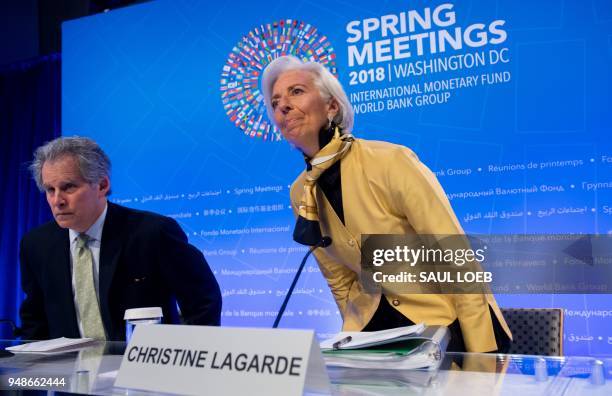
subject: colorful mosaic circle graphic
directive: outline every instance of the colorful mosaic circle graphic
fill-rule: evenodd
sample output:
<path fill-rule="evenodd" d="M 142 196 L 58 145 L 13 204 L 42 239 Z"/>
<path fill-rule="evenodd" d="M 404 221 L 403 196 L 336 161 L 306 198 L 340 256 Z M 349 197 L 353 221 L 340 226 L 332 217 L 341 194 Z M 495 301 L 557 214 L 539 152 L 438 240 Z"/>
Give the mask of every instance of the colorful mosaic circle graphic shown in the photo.
<path fill-rule="evenodd" d="M 335 53 L 327 37 L 323 35 L 313 26 L 302 21 L 287 19 L 262 25 L 250 31 L 232 50 L 223 69 L 221 76 L 221 97 L 226 112 L 231 121 L 248 136 L 254 138 L 260 138 L 267 141 L 278 141 L 282 139 L 280 132 L 268 118 L 259 85 L 261 75 L 266 66 L 273 60 L 283 55 L 293 55 L 304 60 L 319 62 L 328 68 L 336 76 Z"/>

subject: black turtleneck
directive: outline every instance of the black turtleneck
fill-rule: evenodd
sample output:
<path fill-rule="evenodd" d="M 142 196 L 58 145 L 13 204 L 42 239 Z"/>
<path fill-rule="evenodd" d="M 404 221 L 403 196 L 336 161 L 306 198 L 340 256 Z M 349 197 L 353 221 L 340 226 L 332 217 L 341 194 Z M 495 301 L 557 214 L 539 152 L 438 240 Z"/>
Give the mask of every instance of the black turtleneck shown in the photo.
<path fill-rule="evenodd" d="M 321 188 L 327 199 L 343 224 L 345 223 L 344 218 L 342 196 L 341 182 L 340 161 L 336 161 L 332 166 L 322 173 L 317 181 L 317 185 Z M 334 134 L 334 128 L 323 128 L 319 133 L 319 148 L 321 149 L 330 142 Z M 306 166 L 309 166 L 308 161 Z"/>

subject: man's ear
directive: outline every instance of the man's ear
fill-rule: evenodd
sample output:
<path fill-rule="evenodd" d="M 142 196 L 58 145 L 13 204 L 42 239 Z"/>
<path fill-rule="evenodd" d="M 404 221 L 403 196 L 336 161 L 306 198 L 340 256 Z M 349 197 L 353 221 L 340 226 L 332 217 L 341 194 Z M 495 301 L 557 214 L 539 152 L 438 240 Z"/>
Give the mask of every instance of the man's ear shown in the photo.
<path fill-rule="evenodd" d="M 98 186 L 99 190 L 102 195 L 102 196 L 106 196 L 110 190 L 110 178 L 109 180 L 108 176 L 104 176 L 100 181 L 98 184 Z"/>

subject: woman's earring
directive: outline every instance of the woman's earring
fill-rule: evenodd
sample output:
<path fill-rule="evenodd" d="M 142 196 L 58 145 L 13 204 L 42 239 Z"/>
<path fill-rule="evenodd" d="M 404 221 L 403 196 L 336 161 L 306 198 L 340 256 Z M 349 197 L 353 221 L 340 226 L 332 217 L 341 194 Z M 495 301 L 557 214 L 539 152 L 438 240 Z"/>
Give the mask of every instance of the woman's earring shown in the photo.
<path fill-rule="evenodd" d="M 330 129 L 332 125 L 333 120 L 333 116 L 332 115 L 328 115 L 328 129 Z"/>

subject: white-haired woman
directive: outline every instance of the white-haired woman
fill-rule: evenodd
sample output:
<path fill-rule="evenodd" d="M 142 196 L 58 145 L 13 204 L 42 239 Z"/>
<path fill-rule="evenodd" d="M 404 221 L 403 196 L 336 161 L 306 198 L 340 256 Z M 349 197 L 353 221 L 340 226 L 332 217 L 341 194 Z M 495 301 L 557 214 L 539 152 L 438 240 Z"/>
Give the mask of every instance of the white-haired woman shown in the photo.
<path fill-rule="evenodd" d="M 388 291 L 366 292 L 359 279 L 360 265 L 360 238 L 362 234 L 464 234 L 441 187 L 430 170 L 408 148 L 385 142 L 357 139 L 352 136 L 354 114 L 347 96 L 338 80 L 321 64 L 303 61 L 291 56 L 285 56 L 276 59 L 267 66 L 262 77 L 262 88 L 268 113 L 286 139 L 305 155 L 306 168 L 292 184 L 291 199 L 297 220 L 293 238 L 298 242 L 310 246 L 319 244 L 323 234 L 333 239 L 332 245 L 314 252 L 342 315 L 344 331 L 373 331 L 424 322 L 429 325 L 448 325 L 452 338 L 449 350 L 483 352 L 507 350 L 511 339 L 510 332 L 492 294 L 396 294 Z"/>

